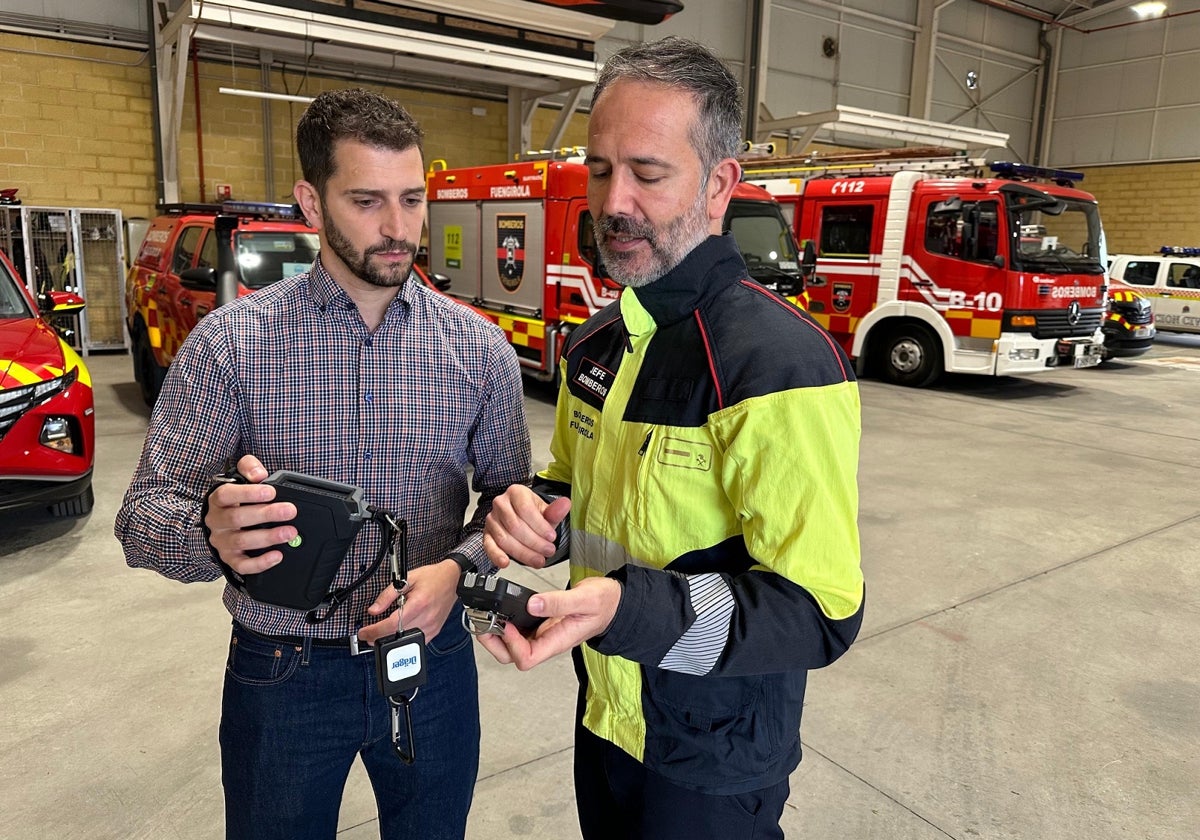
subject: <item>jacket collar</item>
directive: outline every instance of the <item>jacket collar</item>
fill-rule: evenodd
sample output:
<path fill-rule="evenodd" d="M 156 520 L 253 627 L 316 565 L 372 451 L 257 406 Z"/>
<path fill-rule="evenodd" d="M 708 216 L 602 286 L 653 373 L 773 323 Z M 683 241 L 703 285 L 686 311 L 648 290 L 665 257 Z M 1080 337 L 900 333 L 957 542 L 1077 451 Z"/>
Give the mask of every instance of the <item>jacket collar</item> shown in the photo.
<path fill-rule="evenodd" d="M 713 234 L 695 248 L 676 266 L 664 275 L 646 286 L 625 291 L 633 294 L 658 325 L 669 324 L 687 317 L 707 299 L 717 294 L 720 290 L 746 275 L 746 268 L 733 236 L 727 233 L 719 236 Z"/>

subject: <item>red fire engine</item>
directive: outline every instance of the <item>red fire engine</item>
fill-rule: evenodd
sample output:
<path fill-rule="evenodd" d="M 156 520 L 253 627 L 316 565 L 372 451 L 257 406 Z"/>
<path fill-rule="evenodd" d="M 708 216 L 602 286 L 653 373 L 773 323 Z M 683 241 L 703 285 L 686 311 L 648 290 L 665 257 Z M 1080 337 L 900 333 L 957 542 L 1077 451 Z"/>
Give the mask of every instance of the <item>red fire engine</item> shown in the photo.
<path fill-rule="evenodd" d="M 591 215 L 586 206 L 587 169 L 580 159 L 546 159 L 448 170 L 438 161 L 428 175 L 430 272 L 451 278 L 446 293 L 471 304 L 506 331 L 526 373 L 543 380 L 553 380 L 563 344 L 571 329 L 617 298 L 621 288 L 604 274 L 594 239 Z M 761 188 L 739 183 L 726 215 L 725 229 L 733 232 L 754 279 L 786 296 L 796 296 L 802 289 L 796 245 L 778 204 Z"/>
<path fill-rule="evenodd" d="M 813 242 L 818 254 L 817 272 L 808 282 L 809 311 L 857 361 L 860 373 L 877 372 L 892 382 L 920 387 L 933 383 L 943 372 L 1001 375 L 1030 373 L 1063 364 L 1085 367 L 1100 363 L 1106 286 L 1102 257 L 1103 233 L 1096 199 L 1071 186 L 1082 174 L 1007 163 L 990 164 L 935 148 L 891 153 L 801 158 L 744 158 L 745 179 L 768 190 L 784 207 L 799 242 Z"/>

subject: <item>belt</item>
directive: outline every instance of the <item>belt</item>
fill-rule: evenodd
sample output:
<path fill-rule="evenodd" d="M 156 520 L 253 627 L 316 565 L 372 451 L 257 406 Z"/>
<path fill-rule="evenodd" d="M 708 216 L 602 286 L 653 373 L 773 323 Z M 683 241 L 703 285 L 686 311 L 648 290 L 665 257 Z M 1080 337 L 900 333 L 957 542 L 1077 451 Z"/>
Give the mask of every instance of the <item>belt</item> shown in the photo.
<path fill-rule="evenodd" d="M 363 641 L 355 634 L 332 638 L 310 637 L 286 635 L 276 635 L 266 634 L 250 629 L 239 623 L 237 627 L 248 634 L 262 640 L 283 645 L 301 647 L 307 642 L 314 647 L 343 649 L 348 651 L 353 656 L 374 652 L 374 647 Z"/>

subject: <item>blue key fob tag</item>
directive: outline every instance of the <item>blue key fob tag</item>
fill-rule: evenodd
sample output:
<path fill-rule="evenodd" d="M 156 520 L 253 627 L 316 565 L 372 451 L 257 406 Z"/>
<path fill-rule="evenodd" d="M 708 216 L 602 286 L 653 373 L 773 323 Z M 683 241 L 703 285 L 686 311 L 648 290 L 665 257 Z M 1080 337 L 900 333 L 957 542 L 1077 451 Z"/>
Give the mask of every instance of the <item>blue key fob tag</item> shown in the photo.
<path fill-rule="evenodd" d="M 378 682 L 381 693 L 388 698 L 410 695 L 427 681 L 425 658 L 425 640 L 423 632 L 419 629 L 413 628 L 376 644 L 376 661 Z"/>

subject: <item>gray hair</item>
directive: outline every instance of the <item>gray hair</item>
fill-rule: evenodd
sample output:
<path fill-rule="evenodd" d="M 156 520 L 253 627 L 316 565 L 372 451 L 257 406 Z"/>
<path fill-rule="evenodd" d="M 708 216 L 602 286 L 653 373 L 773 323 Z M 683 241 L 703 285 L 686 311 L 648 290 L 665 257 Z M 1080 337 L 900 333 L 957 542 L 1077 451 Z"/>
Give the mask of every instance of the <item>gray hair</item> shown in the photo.
<path fill-rule="evenodd" d="M 595 84 L 592 100 L 593 106 L 612 83 L 624 79 L 655 83 L 683 90 L 691 94 L 698 105 L 698 116 L 690 130 L 691 140 L 705 170 L 709 171 L 722 159 L 738 156 L 742 142 L 742 90 L 737 80 L 724 64 L 708 49 L 695 41 L 670 36 L 655 42 L 631 45 L 613 54 L 606 62 Z"/>

